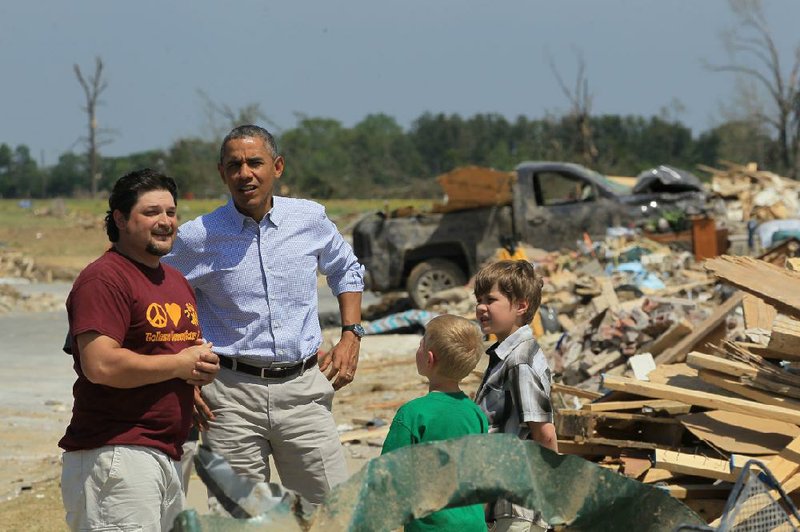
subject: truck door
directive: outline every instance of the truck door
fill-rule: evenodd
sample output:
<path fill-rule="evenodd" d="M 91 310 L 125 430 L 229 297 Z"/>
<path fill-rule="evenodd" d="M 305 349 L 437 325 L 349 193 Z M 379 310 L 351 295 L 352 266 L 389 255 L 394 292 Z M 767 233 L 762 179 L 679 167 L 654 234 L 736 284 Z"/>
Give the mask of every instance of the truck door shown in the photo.
<path fill-rule="evenodd" d="M 588 233 L 593 237 L 603 236 L 608 222 L 610 202 L 599 198 L 598 189 L 594 183 L 580 176 L 565 171 L 553 170 L 535 171 L 527 182 L 533 189 L 524 194 L 524 219 L 526 235 L 525 240 L 535 246 L 550 250 L 562 247 L 574 247 L 575 241 L 582 238 L 583 233 Z"/>

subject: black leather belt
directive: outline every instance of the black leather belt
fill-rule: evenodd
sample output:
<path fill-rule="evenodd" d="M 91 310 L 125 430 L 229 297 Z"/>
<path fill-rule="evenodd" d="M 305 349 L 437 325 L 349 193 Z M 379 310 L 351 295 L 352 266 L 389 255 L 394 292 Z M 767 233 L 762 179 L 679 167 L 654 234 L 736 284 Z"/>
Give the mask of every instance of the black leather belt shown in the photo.
<path fill-rule="evenodd" d="M 222 355 L 219 355 L 220 366 L 236 371 L 263 378 L 290 378 L 300 375 L 309 368 L 317 364 L 318 357 L 316 354 L 300 362 L 290 366 L 280 367 L 260 367 L 244 363 L 233 358 Z"/>

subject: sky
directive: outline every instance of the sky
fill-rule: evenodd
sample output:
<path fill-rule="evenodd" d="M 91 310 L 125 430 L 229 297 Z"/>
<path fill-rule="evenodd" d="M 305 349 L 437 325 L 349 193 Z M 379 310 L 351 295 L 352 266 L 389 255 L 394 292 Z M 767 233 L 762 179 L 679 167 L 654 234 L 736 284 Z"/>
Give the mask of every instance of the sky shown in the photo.
<path fill-rule="evenodd" d="M 82 151 L 87 124 L 84 95 L 72 69 L 76 62 L 85 74 L 93 71 L 95 56 L 103 58 L 108 85 L 97 112 L 99 126 L 113 131 L 111 142 L 100 149 L 103 155 L 115 156 L 152 149 L 166 149 L 178 138 L 211 136 L 203 93 L 217 104 L 237 109 L 256 102 L 279 130 L 295 127 L 299 115 L 334 118 L 351 127 L 370 113 L 387 113 L 406 129 L 421 113 L 499 113 L 512 120 L 520 115 L 536 118 L 567 112 L 569 104 L 549 66 L 550 57 L 569 86 L 575 82 L 579 53 L 584 58 L 594 114 L 657 115 L 668 109 L 697 134 L 722 121 L 721 107 L 735 102 L 735 77 L 709 71 L 703 64 L 729 61 L 721 34 L 737 25 L 726 0 L 496 0 L 235 0 L 117 1 L 7 0 L 0 3 L 0 144 L 27 145 L 37 160 L 51 166 L 64 151 Z M 798 0 L 765 0 L 765 13 L 787 70 L 794 49 L 800 42 L 796 26 L 800 16 Z"/>

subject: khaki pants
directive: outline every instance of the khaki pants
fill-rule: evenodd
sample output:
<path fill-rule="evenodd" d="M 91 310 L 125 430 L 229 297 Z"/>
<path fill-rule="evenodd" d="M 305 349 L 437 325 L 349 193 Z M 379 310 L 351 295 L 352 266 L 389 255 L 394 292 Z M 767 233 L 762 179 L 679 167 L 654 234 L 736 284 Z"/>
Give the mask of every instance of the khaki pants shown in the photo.
<path fill-rule="evenodd" d="M 264 379 L 222 368 L 214 381 L 202 389 L 203 397 L 217 418 L 202 437 L 211 449 L 224 457 L 239 475 L 258 481 L 270 481 L 269 456 L 272 455 L 282 483 L 286 487 L 299 493 L 312 504 L 319 504 L 331 487 L 348 479 L 348 472 L 343 450 L 331 411 L 333 387 L 315 365 L 293 379 Z"/>
<path fill-rule="evenodd" d="M 170 530 L 177 515 L 183 510 L 184 500 L 177 463 L 160 451 L 146 447 L 115 445 L 89 450 L 65 452 L 63 456 L 62 477 L 62 496 L 68 527 L 74 531 L 129 531 L 158 532 Z"/>

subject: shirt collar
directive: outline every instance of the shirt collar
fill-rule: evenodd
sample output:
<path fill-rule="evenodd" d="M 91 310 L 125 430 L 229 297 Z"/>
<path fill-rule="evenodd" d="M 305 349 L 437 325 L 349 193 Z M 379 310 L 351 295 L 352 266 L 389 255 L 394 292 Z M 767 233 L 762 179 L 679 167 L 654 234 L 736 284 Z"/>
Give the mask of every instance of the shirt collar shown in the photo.
<path fill-rule="evenodd" d="M 526 324 L 513 333 L 502 342 L 493 346 L 496 354 L 501 360 L 505 360 L 512 350 L 520 344 L 533 338 L 533 332 L 529 325 Z"/>
<path fill-rule="evenodd" d="M 285 198 L 277 196 L 273 196 L 273 206 L 264 218 L 277 226 L 278 226 L 288 213 Z M 239 212 L 236 208 L 232 198 L 230 198 L 224 208 L 225 212 L 228 219 L 239 232 L 244 229 L 245 224 L 248 219 L 253 220 Z"/>

